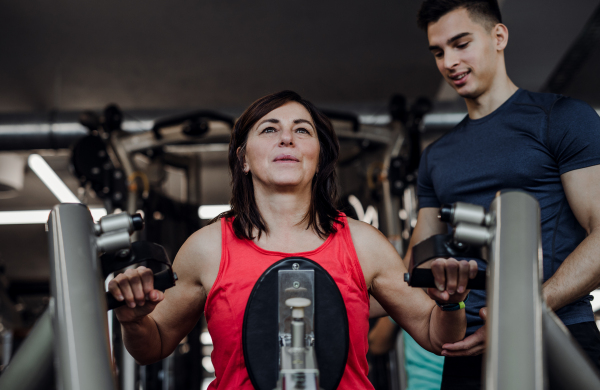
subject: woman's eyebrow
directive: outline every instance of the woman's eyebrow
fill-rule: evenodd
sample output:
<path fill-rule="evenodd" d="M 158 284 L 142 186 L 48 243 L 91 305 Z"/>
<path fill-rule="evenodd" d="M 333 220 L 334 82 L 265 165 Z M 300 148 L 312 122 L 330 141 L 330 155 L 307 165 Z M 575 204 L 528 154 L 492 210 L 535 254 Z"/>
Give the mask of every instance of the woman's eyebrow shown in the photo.
<path fill-rule="evenodd" d="M 303 123 L 309 124 L 314 130 L 314 126 L 310 121 L 303 119 L 296 119 L 295 121 L 294 119 L 294 124 Z"/>
<path fill-rule="evenodd" d="M 258 127 L 265 123 L 279 123 L 281 122 L 277 119 L 271 118 L 273 119 L 266 119 L 260 122 L 257 126 Z"/>

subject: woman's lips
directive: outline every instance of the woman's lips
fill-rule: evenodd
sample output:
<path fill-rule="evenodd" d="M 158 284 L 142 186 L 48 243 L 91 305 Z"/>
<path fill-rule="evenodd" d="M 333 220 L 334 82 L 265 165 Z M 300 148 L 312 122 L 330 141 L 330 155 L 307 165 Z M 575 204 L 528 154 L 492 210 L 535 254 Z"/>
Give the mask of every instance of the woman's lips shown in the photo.
<path fill-rule="evenodd" d="M 283 155 L 279 155 L 273 160 L 274 162 L 291 163 L 299 162 L 299 158 L 298 160 L 295 156 L 287 154 L 281 154 Z"/>

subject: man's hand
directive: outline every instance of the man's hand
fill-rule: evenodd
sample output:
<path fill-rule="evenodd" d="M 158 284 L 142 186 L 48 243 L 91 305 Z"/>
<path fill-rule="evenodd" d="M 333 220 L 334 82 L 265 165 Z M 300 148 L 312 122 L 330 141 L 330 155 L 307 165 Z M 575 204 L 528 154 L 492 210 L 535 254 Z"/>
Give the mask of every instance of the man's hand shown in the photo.
<path fill-rule="evenodd" d="M 450 344 L 444 344 L 442 347 L 442 356 L 458 357 L 461 356 L 475 356 L 484 352 L 486 340 L 486 325 L 485 324 L 472 334 L 461 341 Z M 487 315 L 487 308 L 480 309 L 479 315 L 485 322 Z"/>
<path fill-rule="evenodd" d="M 473 260 L 469 261 L 464 260 L 458 261 L 452 258 L 448 259 L 438 258 L 431 263 L 431 269 L 437 288 L 429 288 L 427 292 L 431 298 L 441 303 L 457 303 L 463 301 L 468 293 L 468 291 L 466 287 L 469 279 L 475 278 L 478 270 L 477 266 L 477 262 Z"/>

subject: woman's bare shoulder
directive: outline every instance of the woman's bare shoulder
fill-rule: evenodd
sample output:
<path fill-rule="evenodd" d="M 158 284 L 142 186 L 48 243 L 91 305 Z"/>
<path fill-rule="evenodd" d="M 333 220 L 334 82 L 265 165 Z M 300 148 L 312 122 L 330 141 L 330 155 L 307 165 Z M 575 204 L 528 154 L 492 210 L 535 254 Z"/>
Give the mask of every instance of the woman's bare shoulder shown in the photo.
<path fill-rule="evenodd" d="M 361 247 L 365 245 L 375 245 L 383 241 L 387 242 L 386 238 L 378 229 L 367 223 L 353 219 L 354 218 L 347 217 L 347 221 L 355 247 Z"/>
<path fill-rule="evenodd" d="M 184 270 L 196 275 L 199 280 L 205 287 L 209 287 L 217 276 L 220 263 L 222 239 L 221 241 L 221 222 L 220 220 L 198 230 L 187 239 L 180 249 L 175 259 L 174 265 L 181 271 Z"/>
<path fill-rule="evenodd" d="M 376 228 L 367 223 L 348 218 L 348 225 L 350 229 L 355 250 L 364 275 L 366 283 L 369 288 L 374 277 L 387 267 L 390 261 L 396 262 L 401 261 L 398 254 L 385 235 Z"/>

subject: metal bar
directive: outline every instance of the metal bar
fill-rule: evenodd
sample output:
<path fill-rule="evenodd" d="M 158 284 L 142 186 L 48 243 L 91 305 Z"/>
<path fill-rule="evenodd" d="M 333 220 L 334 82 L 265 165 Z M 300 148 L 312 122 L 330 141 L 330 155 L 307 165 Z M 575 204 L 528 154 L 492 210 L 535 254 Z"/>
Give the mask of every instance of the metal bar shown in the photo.
<path fill-rule="evenodd" d="M 542 325 L 541 271 L 542 261 L 540 219 L 540 210 L 536 199 L 523 191 L 502 192 L 491 204 L 490 211 L 495 217 L 495 230 L 489 253 L 487 300 L 488 315 L 487 320 L 487 346 L 485 356 L 485 377 L 483 381 L 486 390 L 509 390 L 520 389 L 543 390 L 546 375 L 543 354 Z"/>
<path fill-rule="evenodd" d="M 89 210 L 83 204 L 60 204 L 53 208 L 48 222 L 51 271 L 51 290 L 55 303 L 52 313 L 55 345 L 55 355 L 57 388 L 67 390 L 99 390 L 116 389 L 111 363 L 104 292 L 95 242 L 94 225 Z"/>
<path fill-rule="evenodd" d="M 23 390 L 40 390 L 47 389 L 51 381 L 53 368 L 53 341 L 52 322 L 50 310 L 46 310 L 38 320 L 26 339 L 22 344 L 6 369 L 5 369 L 0 377 L 0 389 Z"/>
<path fill-rule="evenodd" d="M 385 228 L 384 232 L 398 253 L 403 256 L 402 240 L 400 235 L 401 231 L 399 215 L 400 203 L 400 199 L 392 196 L 389 178 L 389 172 L 392 158 L 397 157 L 405 139 L 404 133 L 404 129 L 399 122 L 394 121 L 390 132 L 393 136 L 393 141 L 389 143 L 382 161 L 382 180 L 381 180 L 383 199 L 383 210 L 382 215 Z"/>
<path fill-rule="evenodd" d="M 546 307 L 543 313 L 543 336 L 545 351 L 545 358 L 547 366 L 550 385 L 550 390 L 569 390 L 573 389 L 584 390 L 595 390 L 600 389 L 600 375 L 578 343 L 573 338 L 557 316 Z"/>

